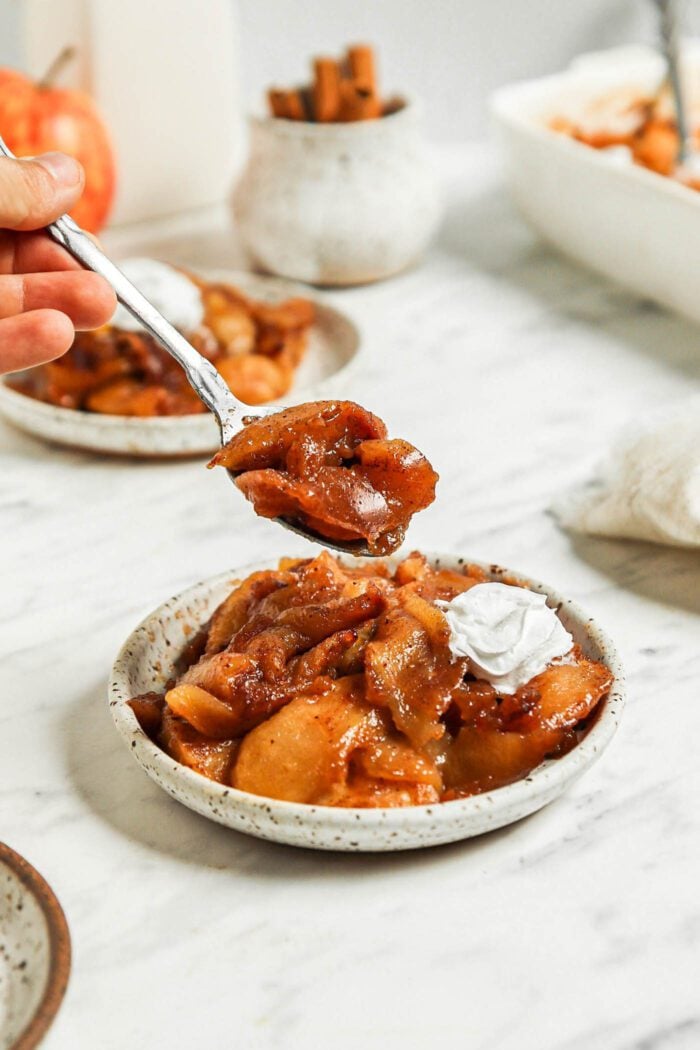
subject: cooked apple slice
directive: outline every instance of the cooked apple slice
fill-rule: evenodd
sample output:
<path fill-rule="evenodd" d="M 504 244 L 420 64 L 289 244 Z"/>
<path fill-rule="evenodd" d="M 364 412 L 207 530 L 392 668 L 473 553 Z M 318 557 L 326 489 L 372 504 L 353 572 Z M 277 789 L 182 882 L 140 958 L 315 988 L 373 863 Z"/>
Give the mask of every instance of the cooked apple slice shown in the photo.
<path fill-rule="evenodd" d="M 232 638 L 249 618 L 254 605 L 272 593 L 294 581 L 291 574 L 278 571 L 260 571 L 252 574 L 237 587 L 229 595 L 217 608 L 212 617 L 205 651 L 208 655 L 218 652 L 227 646 Z"/>
<path fill-rule="evenodd" d="M 254 637 L 246 647 L 246 654 L 259 662 L 264 675 L 267 679 L 283 673 L 290 658 L 306 651 L 336 632 L 351 629 L 379 615 L 385 607 L 385 599 L 378 590 L 370 589 L 355 597 L 345 600 L 336 600 L 323 604 L 313 604 L 290 608 L 282 612 L 270 627 Z"/>
<path fill-rule="evenodd" d="M 166 706 L 159 738 L 161 746 L 172 758 L 211 779 L 223 783 L 228 783 L 230 767 L 238 746 L 238 741 L 212 740 L 193 729 L 191 725 L 176 716 Z"/>
<path fill-rule="evenodd" d="M 352 454 L 356 444 L 363 440 L 384 437 L 387 429 L 380 419 L 351 401 L 320 401 L 295 406 L 252 421 L 215 455 L 209 466 L 221 465 L 235 472 L 274 468 L 279 469 L 287 466 L 289 455 L 306 457 L 306 465 L 339 464 L 344 457 Z M 301 444 L 300 435 L 304 438 L 304 448 L 291 449 Z"/>
<path fill-rule="evenodd" d="M 166 693 L 165 700 L 173 714 L 185 720 L 198 732 L 207 737 L 217 740 L 229 739 L 235 736 L 240 725 L 240 713 L 201 687 L 193 684 L 179 684 Z"/>
<path fill-rule="evenodd" d="M 353 777 L 347 785 L 340 785 L 324 800 L 324 804 L 340 808 L 397 808 L 409 806 L 434 804 L 440 801 L 439 791 L 432 785 L 424 783 L 391 782 L 384 780 L 371 778 L 364 775 L 358 775 Z"/>
<path fill-rule="evenodd" d="M 388 733 L 380 736 L 377 741 L 363 746 L 357 752 L 353 758 L 353 767 L 370 778 L 396 783 L 413 784 L 427 784 L 439 791 L 442 787 L 442 779 L 436 764 L 426 755 L 419 752 L 395 734 Z"/>
<path fill-rule="evenodd" d="M 614 676 L 603 664 L 581 658 L 577 663 L 554 664 L 530 681 L 527 688 L 539 695 L 538 715 L 543 728 L 556 729 L 575 725 L 589 714 L 609 690 Z"/>
<path fill-rule="evenodd" d="M 499 787 L 523 777 L 547 757 L 566 745 L 569 731 L 591 713 L 610 688 L 613 676 L 605 666 L 580 657 L 575 663 L 553 664 L 511 696 L 505 697 L 499 708 L 493 706 L 490 695 L 493 687 L 472 688 L 470 692 L 476 702 L 476 724 L 463 726 L 453 741 L 446 740 L 444 774 L 446 787 L 473 793 Z M 485 707 L 479 712 L 479 692 L 483 693 Z M 458 699 L 463 715 L 469 711 Z M 518 729 L 508 730 L 508 724 Z"/>
<path fill-rule="evenodd" d="M 358 446 L 356 455 L 361 473 L 377 491 L 385 497 L 392 511 L 391 525 L 395 525 L 428 506 L 434 501 L 438 476 L 422 453 L 407 441 L 397 438 L 365 440 Z"/>
<path fill-rule="evenodd" d="M 376 490 L 367 479 L 353 470 L 336 466 L 325 466 L 316 477 L 302 479 L 271 469 L 248 471 L 236 480 L 236 484 L 261 517 L 300 520 L 316 532 L 331 539 L 346 541 L 364 538 L 376 539 L 389 527 L 392 515 L 390 507 L 384 495 Z"/>
<path fill-rule="evenodd" d="M 149 737 L 153 737 L 158 733 L 161 723 L 165 701 L 162 695 L 154 692 L 150 692 L 134 698 L 128 702 L 134 713 L 141 727 Z"/>
<path fill-rule="evenodd" d="M 511 783 L 526 775 L 560 744 L 564 731 L 555 729 L 534 731 L 529 733 L 504 732 L 490 727 L 464 726 L 453 741 L 447 741 L 445 747 L 445 761 L 442 771 L 446 789 L 455 789 L 461 794 L 472 794 L 491 790 Z"/>
<path fill-rule="evenodd" d="M 466 660 L 453 660 L 448 646 L 449 628 L 443 615 L 437 608 L 415 594 L 400 593 L 403 607 L 390 610 L 380 621 L 375 635 L 365 650 L 365 673 L 367 696 L 369 702 L 390 710 L 396 727 L 406 735 L 414 746 L 421 747 L 429 740 L 439 738 L 445 729 L 439 721 L 451 702 L 452 694 L 463 678 L 466 668 Z"/>
<path fill-rule="evenodd" d="M 357 640 L 357 632 L 353 630 L 344 630 L 331 635 L 310 649 L 290 661 L 287 668 L 290 680 L 296 688 L 302 688 L 313 683 L 315 679 L 335 674 L 343 662 L 346 654 Z"/>
<path fill-rule="evenodd" d="M 232 776 L 233 786 L 258 795 L 302 803 L 318 803 L 336 785 L 346 778 L 348 757 L 377 717 L 362 697 L 361 675 L 339 679 L 325 695 L 299 695 L 264 723 L 248 733 L 242 743 Z"/>

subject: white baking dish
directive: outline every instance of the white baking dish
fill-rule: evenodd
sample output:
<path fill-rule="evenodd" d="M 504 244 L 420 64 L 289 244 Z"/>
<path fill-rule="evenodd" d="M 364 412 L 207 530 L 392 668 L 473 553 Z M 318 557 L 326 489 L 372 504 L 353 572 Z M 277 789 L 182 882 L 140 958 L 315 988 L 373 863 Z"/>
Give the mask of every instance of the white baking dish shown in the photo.
<path fill-rule="evenodd" d="M 512 193 L 523 214 L 541 235 L 567 254 L 637 293 L 700 321 L 700 193 L 672 180 L 597 150 L 547 128 L 552 116 L 569 115 L 612 89 L 628 87 L 643 94 L 653 91 L 663 77 L 663 64 L 657 53 L 644 47 L 628 47 L 581 56 L 564 73 L 501 88 L 492 98 L 492 109 L 503 150 Z M 695 84 L 700 76 L 700 40 L 685 44 L 683 58 L 687 79 Z"/>

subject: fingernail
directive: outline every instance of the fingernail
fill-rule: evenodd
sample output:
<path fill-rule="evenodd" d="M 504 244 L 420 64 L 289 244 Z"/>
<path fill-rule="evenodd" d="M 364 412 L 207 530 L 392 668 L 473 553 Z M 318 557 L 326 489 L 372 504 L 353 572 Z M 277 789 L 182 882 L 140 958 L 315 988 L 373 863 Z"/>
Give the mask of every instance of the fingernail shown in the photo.
<path fill-rule="evenodd" d="M 56 181 L 68 188 L 76 185 L 82 180 L 82 169 L 78 162 L 66 154 L 58 152 L 49 152 L 34 158 L 35 162 L 45 168 Z"/>

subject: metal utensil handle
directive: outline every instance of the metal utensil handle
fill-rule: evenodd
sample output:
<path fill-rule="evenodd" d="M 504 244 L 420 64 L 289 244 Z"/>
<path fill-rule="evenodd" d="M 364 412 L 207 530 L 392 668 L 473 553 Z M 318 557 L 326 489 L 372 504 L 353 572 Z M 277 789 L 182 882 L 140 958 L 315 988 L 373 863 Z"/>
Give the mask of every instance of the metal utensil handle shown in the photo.
<path fill-rule="evenodd" d="M 116 292 L 118 299 L 126 308 L 160 343 L 182 366 L 190 383 L 209 409 L 218 414 L 225 405 L 232 400 L 232 394 L 215 367 L 194 348 L 159 312 L 125 276 L 114 263 L 105 256 L 87 234 L 83 231 L 67 216 L 63 216 L 47 227 L 48 233 L 86 268 L 103 276 Z"/>
<path fill-rule="evenodd" d="M 51 237 L 64 248 L 86 268 L 103 276 L 115 291 L 118 299 L 126 308 L 182 366 L 192 387 L 207 406 L 221 420 L 221 414 L 245 407 L 234 398 L 229 388 L 215 367 L 194 348 L 159 312 L 127 278 L 112 261 L 105 256 L 90 237 L 69 217 L 69 216 L 64 215 L 46 227 Z M 0 154 L 14 160 L 14 156 L 0 136 Z"/>
<path fill-rule="evenodd" d="M 677 159 L 680 165 L 687 161 L 689 128 L 680 73 L 678 0 L 656 0 L 659 16 L 659 29 L 662 51 L 667 64 L 667 74 L 673 97 L 678 135 L 679 139 Z"/>

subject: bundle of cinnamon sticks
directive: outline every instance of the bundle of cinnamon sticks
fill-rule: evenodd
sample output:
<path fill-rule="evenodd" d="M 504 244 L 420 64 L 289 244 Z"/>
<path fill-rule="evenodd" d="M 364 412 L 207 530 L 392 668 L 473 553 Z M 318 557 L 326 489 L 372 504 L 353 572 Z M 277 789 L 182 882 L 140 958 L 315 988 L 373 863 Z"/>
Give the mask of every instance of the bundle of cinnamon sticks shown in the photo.
<path fill-rule="evenodd" d="M 268 92 L 269 109 L 273 117 L 299 121 L 322 122 L 348 122 L 373 119 L 394 111 L 402 104 L 397 99 L 384 104 L 378 93 L 374 53 L 371 46 L 364 44 L 349 46 L 344 57 L 339 60 L 329 57 L 318 57 L 313 60 L 314 79 L 312 85 L 290 90 L 271 88 Z"/>

